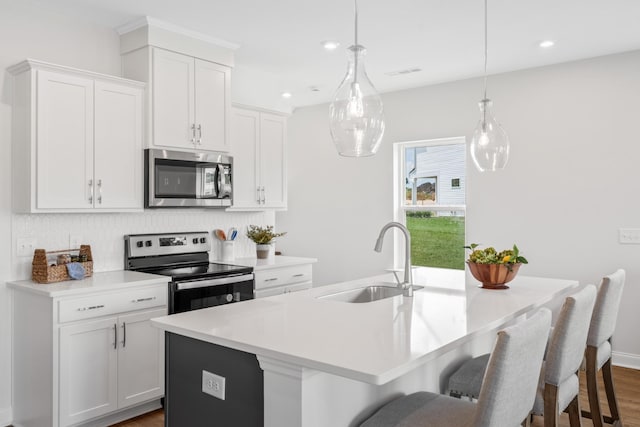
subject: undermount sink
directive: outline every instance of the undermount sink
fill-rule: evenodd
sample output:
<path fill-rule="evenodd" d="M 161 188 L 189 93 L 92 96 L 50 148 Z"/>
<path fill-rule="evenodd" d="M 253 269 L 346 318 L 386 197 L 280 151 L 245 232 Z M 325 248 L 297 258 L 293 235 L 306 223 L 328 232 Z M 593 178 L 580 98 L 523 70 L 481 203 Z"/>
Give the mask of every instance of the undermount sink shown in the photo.
<path fill-rule="evenodd" d="M 352 289 L 318 297 L 318 299 L 324 299 L 343 302 L 354 303 L 366 303 L 402 295 L 404 291 L 396 286 L 373 285 L 361 288 Z M 414 291 L 424 288 L 421 286 L 415 286 L 414 284 L 413 289 Z"/>

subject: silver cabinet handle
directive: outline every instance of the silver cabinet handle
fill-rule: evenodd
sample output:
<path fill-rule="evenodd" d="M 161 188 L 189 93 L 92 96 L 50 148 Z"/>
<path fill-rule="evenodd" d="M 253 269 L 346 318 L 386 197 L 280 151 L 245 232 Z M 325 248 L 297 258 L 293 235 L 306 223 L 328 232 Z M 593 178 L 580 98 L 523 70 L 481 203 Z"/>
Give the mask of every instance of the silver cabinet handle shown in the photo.
<path fill-rule="evenodd" d="M 114 349 L 117 349 L 117 324 L 114 323 L 113 327 L 114 333 L 114 343 L 113 345 Z"/>
<path fill-rule="evenodd" d="M 98 179 L 96 184 L 98 188 L 98 195 L 97 200 L 99 204 L 102 204 L 102 183 L 101 179 Z"/>
<path fill-rule="evenodd" d="M 154 300 L 156 299 L 155 295 L 154 297 L 149 297 L 145 298 L 135 299 L 130 302 L 135 303 L 136 303 L 148 301 Z"/>
<path fill-rule="evenodd" d="M 261 189 L 262 193 L 262 197 L 261 202 L 263 204 L 267 203 L 266 202 L 265 188 L 264 185 Z"/>
<path fill-rule="evenodd" d="M 94 306 L 91 306 L 78 308 L 77 311 L 84 311 L 97 309 L 104 308 L 104 305 L 98 305 Z"/>
<path fill-rule="evenodd" d="M 124 348 L 126 345 L 126 322 L 123 322 L 122 326 L 123 330 L 123 334 L 122 347 Z"/>
<path fill-rule="evenodd" d="M 197 141 L 196 141 L 198 145 L 201 145 L 202 135 L 202 125 L 200 124 L 199 123 L 197 128 L 198 132 L 198 136 Z"/>
<path fill-rule="evenodd" d="M 261 187 L 258 186 L 256 192 L 257 190 L 257 199 L 256 199 L 259 205 L 261 202 Z"/>
<path fill-rule="evenodd" d="M 267 282 L 276 281 L 279 279 L 277 278 L 271 278 L 270 279 L 266 279 L 263 281 Z"/>
<path fill-rule="evenodd" d="M 94 189 L 93 184 L 93 180 L 91 179 L 88 180 L 88 185 L 90 190 L 90 194 L 88 200 L 89 204 L 93 204 Z"/>
<path fill-rule="evenodd" d="M 195 123 L 191 125 L 191 132 L 192 136 L 191 141 L 194 145 L 195 143 Z"/>
<path fill-rule="evenodd" d="M 296 274 L 291 277 L 302 277 L 305 275 L 303 274 Z"/>

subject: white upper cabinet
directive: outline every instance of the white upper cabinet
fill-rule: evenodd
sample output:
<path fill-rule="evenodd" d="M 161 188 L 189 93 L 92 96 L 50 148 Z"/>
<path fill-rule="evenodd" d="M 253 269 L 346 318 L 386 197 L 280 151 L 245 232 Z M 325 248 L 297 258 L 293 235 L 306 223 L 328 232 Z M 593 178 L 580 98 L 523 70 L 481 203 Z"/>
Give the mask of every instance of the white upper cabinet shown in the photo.
<path fill-rule="evenodd" d="M 125 76 L 149 82 L 150 88 L 148 100 L 150 119 L 148 146 L 160 148 L 175 148 L 184 150 L 228 152 L 230 148 L 229 131 L 230 99 L 230 67 L 203 60 L 190 56 L 154 47 L 148 46 L 123 55 L 123 71 Z"/>
<path fill-rule="evenodd" d="M 153 49 L 153 76 L 151 92 L 153 103 L 150 109 L 152 113 L 152 142 L 155 146 L 178 147 L 194 147 L 195 142 L 194 87 L 194 61 L 191 57 L 159 49 Z"/>
<path fill-rule="evenodd" d="M 286 154 L 286 116 L 245 108 L 233 108 L 231 134 L 234 162 L 233 166 L 234 188 L 234 206 L 228 210 L 247 210 L 286 209 L 287 205 Z"/>
<path fill-rule="evenodd" d="M 94 147 L 93 143 L 94 123 L 94 80 L 87 78 L 43 70 L 37 72 L 37 79 L 35 109 L 35 150 L 33 154 L 36 164 L 32 174 L 36 181 L 35 198 L 35 209 L 81 209 L 94 206 L 89 199 L 92 190 Z M 19 134 L 14 137 L 21 139 L 20 146 L 14 149 L 27 148 L 28 142 Z M 28 193 L 22 195 L 28 197 Z"/>
<path fill-rule="evenodd" d="M 15 212 L 54 212 L 139 211 L 143 209 L 142 180 L 143 99 L 144 83 L 28 60 L 9 69 L 15 75 L 13 117 L 13 203 Z"/>
<path fill-rule="evenodd" d="M 95 81 L 95 133 L 94 156 L 94 173 L 96 190 L 94 206 L 99 209 L 124 210 L 140 209 L 143 196 L 142 144 L 143 136 L 143 91 L 139 88 L 124 86 L 118 84 Z"/>

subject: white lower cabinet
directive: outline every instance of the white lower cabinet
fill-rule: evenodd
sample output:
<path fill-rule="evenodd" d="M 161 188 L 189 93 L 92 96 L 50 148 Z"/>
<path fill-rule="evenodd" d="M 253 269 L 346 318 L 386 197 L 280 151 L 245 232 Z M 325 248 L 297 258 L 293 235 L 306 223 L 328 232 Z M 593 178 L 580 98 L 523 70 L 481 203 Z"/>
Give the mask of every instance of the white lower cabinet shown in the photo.
<path fill-rule="evenodd" d="M 164 368 L 163 353 L 163 337 L 160 331 L 151 326 L 149 319 L 166 315 L 166 308 L 140 312 L 60 327 L 60 425 L 70 425 L 106 414 L 115 410 L 146 401 L 163 395 L 162 372 Z"/>
<path fill-rule="evenodd" d="M 295 266 L 264 269 L 255 271 L 255 297 L 260 298 L 308 289 L 312 287 L 312 264 L 304 264 Z"/>
<path fill-rule="evenodd" d="M 164 394 L 164 334 L 159 329 L 152 327 L 150 319 L 167 315 L 167 281 L 113 291 L 71 296 L 52 297 L 22 290 L 19 286 L 13 286 L 14 396 L 14 426 L 59 427 L 84 425 L 105 426 L 150 410 L 149 405 L 159 406 L 159 400 Z"/>

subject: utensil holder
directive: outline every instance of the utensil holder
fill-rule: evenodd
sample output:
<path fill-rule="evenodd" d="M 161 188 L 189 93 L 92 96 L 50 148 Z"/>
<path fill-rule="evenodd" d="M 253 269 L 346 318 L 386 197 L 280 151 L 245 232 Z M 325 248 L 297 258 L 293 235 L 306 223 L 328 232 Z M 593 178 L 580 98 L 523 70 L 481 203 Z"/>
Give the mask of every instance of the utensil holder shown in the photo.
<path fill-rule="evenodd" d="M 223 241 L 222 240 L 220 250 L 221 248 L 220 254 L 221 252 L 221 261 L 230 262 L 234 261 L 235 259 L 235 248 L 234 241 Z"/>

